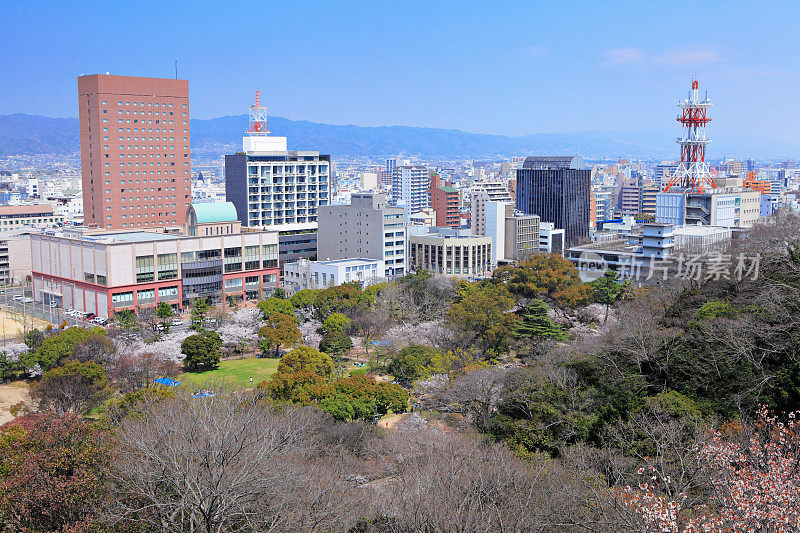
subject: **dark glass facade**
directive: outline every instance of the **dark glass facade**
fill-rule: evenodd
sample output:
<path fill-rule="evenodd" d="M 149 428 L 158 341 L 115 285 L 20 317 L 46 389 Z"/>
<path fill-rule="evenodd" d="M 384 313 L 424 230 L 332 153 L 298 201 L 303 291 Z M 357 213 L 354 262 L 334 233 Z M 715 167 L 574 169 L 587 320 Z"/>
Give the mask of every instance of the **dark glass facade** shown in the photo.
<path fill-rule="evenodd" d="M 588 241 L 590 224 L 590 169 L 586 168 L 581 157 L 528 157 L 522 168 L 517 170 L 516 208 L 526 214 L 534 214 L 539 216 L 542 222 L 550 222 L 565 230 L 565 246 L 569 248 Z"/>

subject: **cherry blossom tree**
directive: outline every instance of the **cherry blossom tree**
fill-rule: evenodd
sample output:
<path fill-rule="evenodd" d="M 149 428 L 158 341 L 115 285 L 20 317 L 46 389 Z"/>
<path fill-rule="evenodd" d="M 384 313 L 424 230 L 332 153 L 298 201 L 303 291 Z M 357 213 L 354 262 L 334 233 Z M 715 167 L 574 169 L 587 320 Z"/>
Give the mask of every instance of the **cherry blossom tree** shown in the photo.
<path fill-rule="evenodd" d="M 676 498 L 667 497 L 664 487 L 673 481 L 667 476 L 661 477 L 655 468 L 641 469 L 638 473 L 650 476 L 636 488 L 626 486 L 619 492 L 624 505 L 638 514 L 644 526 L 644 531 L 655 532 L 710 533 L 735 531 L 788 533 L 800 531 L 800 427 L 797 421 L 797 413 L 789 413 L 785 422 L 763 408 L 759 411 L 756 424 L 748 436 L 748 429 L 737 424 L 729 424 L 726 430 L 715 432 L 710 440 L 697 447 L 698 460 L 704 464 L 707 475 L 707 489 L 710 495 L 709 504 L 684 507 L 686 495 L 680 492 Z"/>

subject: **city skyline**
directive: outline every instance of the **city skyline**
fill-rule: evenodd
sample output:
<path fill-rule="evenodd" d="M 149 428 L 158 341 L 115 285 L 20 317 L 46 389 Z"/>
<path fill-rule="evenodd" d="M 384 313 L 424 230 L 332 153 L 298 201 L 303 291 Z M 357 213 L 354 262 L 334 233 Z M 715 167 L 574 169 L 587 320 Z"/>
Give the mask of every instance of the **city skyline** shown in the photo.
<path fill-rule="evenodd" d="M 491 6 L 452 3 L 418 4 L 306 3 L 305 7 L 225 5 L 225 9 L 201 9 L 190 3 L 151 4 L 156 10 L 123 4 L 33 2 L 8 8 L 7 52 L 0 61 L 0 72 L 16 82 L 0 88 L 0 114 L 20 112 L 65 117 L 78 116 L 74 80 L 80 74 L 106 73 L 137 76 L 174 77 L 174 60 L 178 60 L 178 78 L 189 80 L 195 118 L 242 114 L 252 101 L 254 89 L 260 89 L 271 114 L 329 124 L 402 125 L 458 129 L 469 132 L 511 135 L 572 131 L 645 130 L 676 131 L 673 105 L 695 75 L 715 102 L 713 132 L 742 137 L 777 138 L 800 147 L 800 134 L 793 128 L 800 116 L 791 98 L 800 90 L 800 69 L 793 53 L 800 39 L 790 28 L 800 9 L 791 3 L 769 3 L 756 10 L 744 3 L 709 4 L 691 16 L 702 21 L 702 31 L 683 31 L 687 11 L 699 9 L 692 3 L 670 4 L 669 9 L 647 4 L 619 3 L 526 4 L 508 3 Z M 768 31 L 770 39 L 758 38 Z"/>

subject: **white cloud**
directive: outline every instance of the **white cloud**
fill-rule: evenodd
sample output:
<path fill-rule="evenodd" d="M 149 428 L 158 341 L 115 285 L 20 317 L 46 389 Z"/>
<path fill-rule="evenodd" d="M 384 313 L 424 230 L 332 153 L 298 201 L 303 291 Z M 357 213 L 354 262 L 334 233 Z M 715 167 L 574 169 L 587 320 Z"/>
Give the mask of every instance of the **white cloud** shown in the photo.
<path fill-rule="evenodd" d="M 657 57 L 656 60 L 661 63 L 678 66 L 689 66 L 700 65 L 717 62 L 721 60 L 720 56 L 716 51 L 700 49 L 683 49 L 665 53 Z"/>
<path fill-rule="evenodd" d="M 644 51 L 637 48 L 630 48 L 622 47 L 620 48 L 612 48 L 604 51 L 605 61 L 605 65 L 620 65 L 641 62 L 644 58 Z"/>

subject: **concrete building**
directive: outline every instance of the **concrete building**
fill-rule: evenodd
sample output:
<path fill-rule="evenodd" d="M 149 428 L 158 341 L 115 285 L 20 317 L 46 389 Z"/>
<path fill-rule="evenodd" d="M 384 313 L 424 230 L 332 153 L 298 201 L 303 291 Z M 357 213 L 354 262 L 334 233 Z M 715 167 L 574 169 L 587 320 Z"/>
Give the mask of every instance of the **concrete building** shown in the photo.
<path fill-rule="evenodd" d="M 540 246 L 540 219 L 538 215 L 523 215 L 518 213 L 505 218 L 505 235 L 504 258 L 509 261 L 522 261 L 527 259 L 533 254 L 539 252 Z"/>
<path fill-rule="evenodd" d="M 539 222 L 539 250 L 543 253 L 552 253 L 562 255 L 566 251 L 565 242 L 565 233 L 564 229 L 555 228 L 554 224 L 550 222 Z"/>
<path fill-rule="evenodd" d="M 85 225 L 109 229 L 146 228 L 183 225 L 191 194 L 189 97 L 187 80 L 104 75 L 89 75 L 78 77 L 79 122 L 84 219 Z"/>
<path fill-rule="evenodd" d="M 23 283 L 30 274 L 32 269 L 31 258 L 31 247 L 29 234 L 31 230 L 23 229 L 14 229 L 8 230 L 0 231 L 0 283 L 8 284 L 11 283 Z"/>
<path fill-rule="evenodd" d="M 492 238 L 492 265 L 495 266 L 506 257 L 505 242 L 505 221 L 508 216 L 513 216 L 514 208 L 512 202 L 491 200 L 485 203 L 485 235 Z"/>
<path fill-rule="evenodd" d="M 278 233 L 273 231 L 232 234 L 199 235 L 196 226 L 192 236 L 153 230 L 124 230 L 114 231 L 80 228 L 30 234 L 34 299 L 38 302 L 54 302 L 57 306 L 106 317 L 117 311 L 168 302 L 174 307 L 186 307 L 196 298 L 203 297 L 219 303 L 223 297 L 244 298 L 261 298 L 273 292 L 278 283 Z M 195 209 L 197 227 L 220 222 L 202 217 L 203 211 Z"/>
<path fill-rule="evenodd" d="M 755 221 L 759 218 L 761 205 L 761 192 L 736 187 L 724 189 L 720 188 L 700 193 L 696 191 L 657 193 L 656 222 L 672 224 L 677 226 L 686 224 L 691 225 L 698 224 L 714 226 L 735 227 L 751 227 Z"/>
<path fill-rule="evenodd" d="M 760 217 L 765 217 L 769 216 L 773 213 L 778 210 L 781 204 L 781 196 L 778 194 L 768 193 L 770 194 L 762 194 L 760 201 Z"/>
<path fill-rule="evenodd" d="M 428 170 L 425 166 L 413 165 L 393 166 L 392 173 L 392 194 L 391 201 L 392 205 L 405 207 L 408 215 L 415 213 L 424 208 L 430 207 L 430 199 L 429 195 L 430 185 L 430 178 Z"/>
<path fill-rule="evenodd" d="M 312 258 L 317 256 L 317 221 L 319 208 L 330 204 L 331 163 L 329 155 L 320 155 L 318 151 L 288 151 L 286 137 L 271 136 L 257 132 L 249 132 L 243 139 L 243 153 L 225 156 L 225 187 L 227 200 L 233 203 L 243 226 L 279 231 L 280 245 L 280 264 L 302 258 Z"/>
<path fill-rule="evenodd" d="M 436 186 L 431 188 L 430 193 L 430 200 L 431 208 L 436 212 L 436 226 L 458 228 L 460 225 L 460 191 L 454 187 L 446 186 Z"/>
<path fill-rule="evenodd" d="M 572 246 L 589 240 L 590 214 L 590 181 L 591 171 L 585 164 L 584 160 L 578 156 L 565 157 L 527 157 L 522 168 L 517 170 L 517 189 L 516 206 L 518 210 L 526 214 L 537 214 L 543 222 L 553 222 L 557 228 L 565 229 L 566 246 Z"/>
<path fill-rule="evenodd" d="M 595 221 L 609 220 L 613 218 L 615 202 L 613 200 L 611 191 L 595 191 L 594 193 L 596 210 Z"/>
<path fill-rule="evenodd" d="M 503 182 L 475 182 L 470 187 L 470 207 L 472 231 L 474 235 L 486 235 L 486 203 L 490 201 L 507 202 L 514 204 L 514 199 Z"/>
<path fill-rule="evenodd" d="M 492 269 L 492 238 L 488 236 L 478 236 L 469 234 L 467 230 L 455 230 L 451 228 L 431 228 L 431 232 L 419 235 L 413 235 L 409 237 L 409 268 L 416 270 L 425 270 L 434 274 L 456 277 L 481 277 L 489 275 Z"/>
<path fill-rule="evenodd" d="M 387 206 L 386 195 L 377 193 L 353 193 L 350 205 L 327 206 L 320 209 L 320 223 L 318 247 L 318 259 L 326 261 L 358 257 L 383 261 L 385 269 L 379 273 L 380 277 L 390 278 L 404 275 L 406 271 L 404 208 Z"/>
<path fill-rule="evenodd" d="M 326 261 L 313 261 L 302 259 L 296 262 L 288 263 L 284 266 L 285 275 L 281 282 L 285 289 L 291 293 L 304 289 L 320 289 L 352 282 L 358 282 L 363 286 L 372 285 L 383 279 L 382 273 L 386 270 L 383 260 L 360 258 L 351 258 Z"/>
<path fill-rule="evenodd" d="M 6 205 L 0 206 L 0 230 L 6 230 L 24 227 L 50 227 L 64 222 L 65 218 L 63 215 L 54 213 L 53 205 L 47 204 L 29 204 L 27 205 Z"/>
<path fill-rule="evenodd" d="M 407 217 L 409 226 L 437 226 L 437 213 L 431 208 L 426 208 Z"/>

